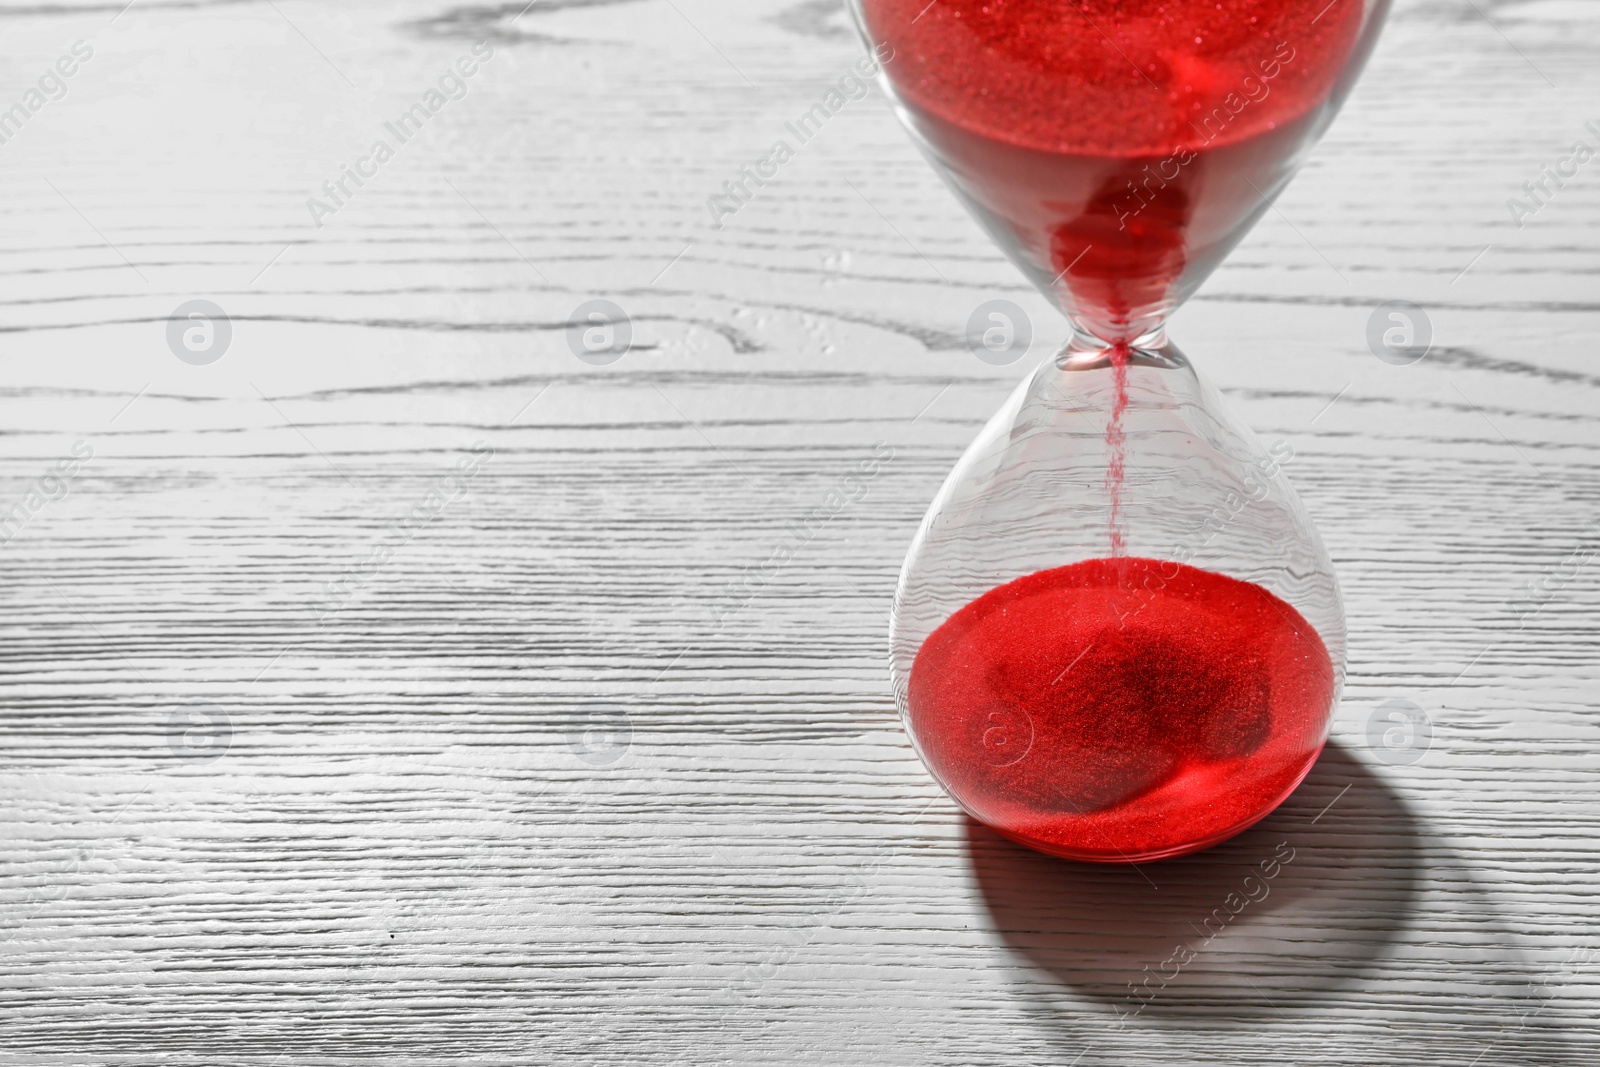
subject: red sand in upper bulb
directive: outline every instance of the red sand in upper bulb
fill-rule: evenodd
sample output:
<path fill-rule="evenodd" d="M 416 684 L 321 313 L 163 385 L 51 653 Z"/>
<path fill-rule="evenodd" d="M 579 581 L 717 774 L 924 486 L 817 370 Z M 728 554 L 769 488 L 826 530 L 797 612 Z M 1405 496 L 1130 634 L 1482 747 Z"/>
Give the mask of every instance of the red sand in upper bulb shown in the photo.
<path fill-rule="evenodd" d="M 894 46 L 889 74 L 907 101 L 957 125 L 1027 149 L 1120 157 L 1163 154 L 1203 142 L 1235 143 L 1297 116 L 1324 99 L 1346 62 L 1363 16 L 1363 0 L 1168 0 L 933 0 L 862 0 L 872 38 Z M 1250 100 L 1213 138 L 1206 135 L 1203 120 L 1231 95 Z"/>
<path fill-rule="evenodd" d="M 957 612 L 926 639 L 914 662 L 908 690 L 909 725 L 926 762 L 948 790 L 972 815 L 1019 842 L 1059 856 L 1111 862 L 1153 859 L 1198 850 L 1233 835 L 1273 810 L 1306 774 L 1324 744 L 1334 693 L 1333 667 L 1321 638 L 1295 609 L 1260 586 L 1179 564 L 1127 557 L 1086 561 L 1033 574 L 997 587 Z"/>

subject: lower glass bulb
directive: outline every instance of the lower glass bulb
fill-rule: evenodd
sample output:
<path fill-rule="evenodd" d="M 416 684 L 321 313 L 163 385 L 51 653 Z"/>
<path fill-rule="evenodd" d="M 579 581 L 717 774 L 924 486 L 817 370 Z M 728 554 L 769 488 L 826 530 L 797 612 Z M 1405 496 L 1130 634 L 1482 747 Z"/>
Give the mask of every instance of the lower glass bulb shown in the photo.
<path fill-rule="evenodd" d="M 902 569 L 891 625 L 892 677 L 901 716 L 925 764 L 969 814 L 1025 846 L 1083 861 L 1138 862 L 1204 849 L 1240 832 L 1273 810 L 1308 773 L 1325 741 L 1344 675 L 1344 622 L 1335 575 L 1320 538 L 1282 472 L 1294 453 L 1284 442 L 1265 449 L 1175 348 L 1163 340 L 1107 347 L 1082 337 L 1024 381 L 963 455 L 929 509 Z"/>

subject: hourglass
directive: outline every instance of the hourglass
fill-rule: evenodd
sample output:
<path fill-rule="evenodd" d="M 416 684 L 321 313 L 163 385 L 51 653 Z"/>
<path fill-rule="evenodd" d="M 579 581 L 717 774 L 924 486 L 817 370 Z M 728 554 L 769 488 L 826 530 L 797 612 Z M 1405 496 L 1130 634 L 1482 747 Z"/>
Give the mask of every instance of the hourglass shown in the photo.
<path fill-rule="evenodd" d="M 921 757 L 950 795 L 971 815 L 1018 842 L 1061 857 L 1135 863 L 1205 849 L 1270 813 L 1306 776 L 1324 745 L 1345 672 L 1344 622 L 1336 578 L 1320 538 L 1283 474 L 1290 446 L 1264 447 L 1165 335 L 1164 323 L 1263 214 L 1334 117 L 1375 40 L 1388 0 L 852 0 L 860 30 L 884 61 L 882 83 L 921 150 L 1003 251 L 1071 320 L 1073 340 L 1026 378 L 962 456 L 930 507 L 905 561 L 892 612 L 891 669 L 898 707 Z"/>

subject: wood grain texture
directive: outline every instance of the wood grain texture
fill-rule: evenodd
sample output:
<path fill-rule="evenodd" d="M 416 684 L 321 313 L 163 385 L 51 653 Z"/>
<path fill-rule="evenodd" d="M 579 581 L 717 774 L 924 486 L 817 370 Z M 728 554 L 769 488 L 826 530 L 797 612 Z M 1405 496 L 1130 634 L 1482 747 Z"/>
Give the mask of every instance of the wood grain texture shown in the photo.
<path fill-rule="evenodd" d="M 1174 324 L 1173 335 L 1266 439 L 1293 443 L 1289 471 L 1338 562 L 1350 620 L 1350 677 L 1331 748 L 1303 789 L 1260 827 L 1205 855 L 1136 870 L 1084 870 L 1022 852 L 966 822 L 926 775 L 898 727 L 886 675 L 886 613 L 903 550 L 946 470 L 1029 364 L 988 368 L 961 341 L 972 308 L 1003 295 L 1033 314 L 1041 356 L 1065 331 L 947 195 L 877 95 L 844 108 L 757 199 L 715 230 L 704 203 L 854 61 L 857 47 L 831 1 L 543 0 L 539 3 L 29 2 L 0 1 L 0 105 L 9 106 L 79 39 L 95 54 L 0 153 L 0 510 L 52 495 L 0 549 L 0 1060 L 22 1064 L 1453 1064 L 1580 1066 L 1600 1056 L 1600 794 L 1596 790 L 1597 516 L 1600 162 L 1518 229 L 1504 202 L 1598 120 L 1600 5 L 1552 0 L 1401 3 L 1349 108 L 1284 198 Z M 305 204 L 481 39 L 495 52 L 455 99 L 320 228 Z M 1399 298 L 1427 308 L 1436 349 L 1411 368 L 1378 362 L 1363 338 L 1372 307 Z M 564 326 L 577 304 L 601 296 L 627 309 L 636 347 L 610 367 L 575 359 Z M 1367 717 L 1385 699 L 1414 700 L 1433 720 L 1433 746 L 1413 765 L 1384 764 L 1366 743 Z M 234 332 L 224 359 L 191 367 L 167 349 L 167 316 L 194 297 L 222 305 Z M 1267 896 L 1207 942 L 1196 928 L 1280 845 L 1293 851 Z M 792 530 L 879 447 L 894 449 L 864 496 L 799 540 Z M 1137 1014 L 1129 990 L 1185 943 L 1198 956 Z M 42 480 L 80 441 L 94 452 L 65 484 Z"/>

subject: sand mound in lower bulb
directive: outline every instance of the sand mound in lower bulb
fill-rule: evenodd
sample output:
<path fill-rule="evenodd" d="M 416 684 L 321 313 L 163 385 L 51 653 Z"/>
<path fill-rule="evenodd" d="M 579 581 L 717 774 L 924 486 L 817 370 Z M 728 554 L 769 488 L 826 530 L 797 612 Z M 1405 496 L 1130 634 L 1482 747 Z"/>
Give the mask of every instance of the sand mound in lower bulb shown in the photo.
<path fill-rule="evenodd" d="M 1333 664 L 1319 635 L 1292 606 L 1257 585 L 1176 563 L 1126 557 L 1092 560 L 1032 574 L 995 588 L 956 613 L 927 638 L 915 658 L 908 690 L 909 725 L 927 764 L 952 796 L 975 817 L 1022 844 L 1068 858 L 1108 862 L 1142 861 L 1196 851 L 1236 834 L 1274 809 L 1309 771 L 1325 740 L 1334 691 Z"/>

